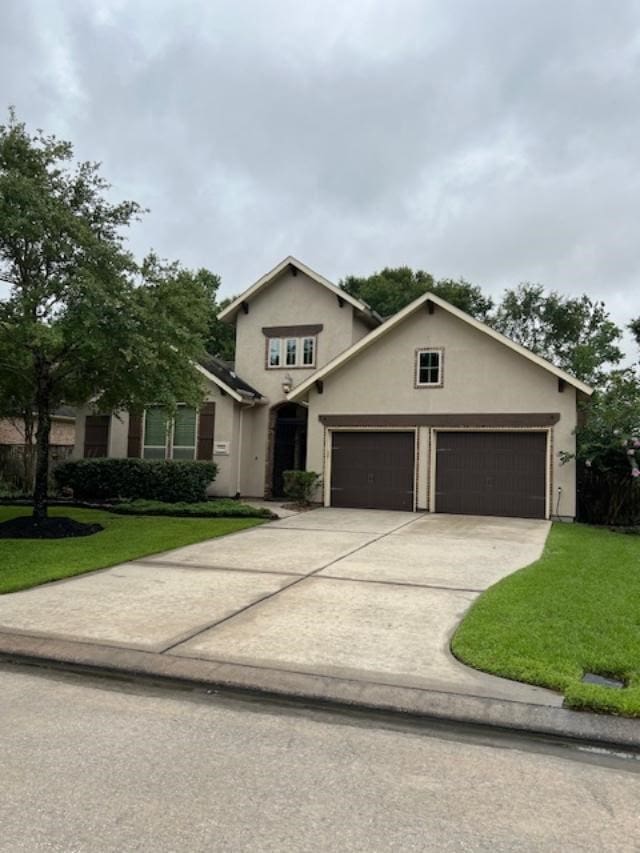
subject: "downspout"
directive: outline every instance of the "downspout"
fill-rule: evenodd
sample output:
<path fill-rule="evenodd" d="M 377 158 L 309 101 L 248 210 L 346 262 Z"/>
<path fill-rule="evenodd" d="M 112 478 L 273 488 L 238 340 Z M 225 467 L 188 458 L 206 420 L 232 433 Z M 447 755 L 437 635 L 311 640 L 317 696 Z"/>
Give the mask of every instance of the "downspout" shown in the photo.
<path fill-rule="evenodd" d="M 238 442 L 237 455 L 237 472 L 236 493 L 236 497 L 239 498 L 241 493 L 240 489 L 241 477 L 242 444 L 243 432 L 243 421 L 244 405 L 240 405 L 239 428 Z"/>

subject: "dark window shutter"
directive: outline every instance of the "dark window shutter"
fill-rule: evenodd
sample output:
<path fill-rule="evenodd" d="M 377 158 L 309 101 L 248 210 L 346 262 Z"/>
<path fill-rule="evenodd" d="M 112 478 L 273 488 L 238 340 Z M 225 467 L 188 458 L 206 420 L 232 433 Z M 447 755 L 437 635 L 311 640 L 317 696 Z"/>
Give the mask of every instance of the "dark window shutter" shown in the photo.
<path fill-rule="evenodd" d="M 84 458 L 106 457 L 108 449 L 108 440 L 110 419 L 110 415 L 87 415 L 85 421 Z"/>
<path fill-rule="evenodd" d="M 143 419 L 142 415 L 130 413 L 129 420 L 128 436 L 127 455 L 130 458 L 141 458 L 142 426 Z"/>
<path fill-rule="evenodd" d="M 215 423 L 215 402 L 207 402 L 202 404 L 199 411 L 198 429 L 197 460 L 211 461 L 213 457 L 214 429 Z"/>

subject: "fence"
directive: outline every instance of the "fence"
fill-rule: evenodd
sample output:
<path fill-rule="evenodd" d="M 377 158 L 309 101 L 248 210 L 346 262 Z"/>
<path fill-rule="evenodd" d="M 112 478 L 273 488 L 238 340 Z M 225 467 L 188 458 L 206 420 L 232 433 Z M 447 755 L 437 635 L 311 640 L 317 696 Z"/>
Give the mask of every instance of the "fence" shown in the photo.
<path fill-rule="evenodd" d="M 0 445 L 0 486 L 12 491 L 30 494 L 33 488 L 33 474 L 35 467 L 35 447 L 29 447 L 25 445 Z M 49 449 L 49 469 L 51 475 L 56 466 L 67 460 L 71 455 L 74 447 L 67 445 L 51 445 Z"/>

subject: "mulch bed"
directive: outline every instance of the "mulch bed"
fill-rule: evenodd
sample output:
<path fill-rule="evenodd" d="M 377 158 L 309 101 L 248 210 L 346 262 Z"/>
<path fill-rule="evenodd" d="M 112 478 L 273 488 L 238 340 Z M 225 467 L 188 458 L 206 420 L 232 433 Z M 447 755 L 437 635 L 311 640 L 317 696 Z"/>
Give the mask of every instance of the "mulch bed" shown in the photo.
<path fill-rule="evenodd" d="M 96 523 L 88 524 L 80 522 L 68 517 L 53 517 L 37 522 L 30 516 L 19 516 L 0 524 L 0 539 L 59 539 L 92 535 L 104 529 L 102 525 Z"/>

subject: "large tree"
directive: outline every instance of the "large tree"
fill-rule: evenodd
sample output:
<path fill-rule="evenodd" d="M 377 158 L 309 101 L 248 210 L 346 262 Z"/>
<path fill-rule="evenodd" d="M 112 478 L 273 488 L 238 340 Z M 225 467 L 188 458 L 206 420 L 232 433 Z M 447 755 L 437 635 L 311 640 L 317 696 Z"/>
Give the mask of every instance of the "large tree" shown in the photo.
<path fill-rule="evenodd" d="M 432 292 L 464 311 L 481 320 L 485 320 L 493 305 L 491 298 L 482 293 L 480 288 L 464 280 L 443 279 L 436 282 L 431 274 L 423 270 L 412 270 L 408 265 L 396 268 L 386 268 L 367 277 L 348 276 L 339 282 L 341 288 L 351 295 L 365 302 L 375 311 L 383 317 L 388 317 L 396 313 L 417 298 L 427 292 Z"/>
<path fill-rule="evenodd" d="M 611 319 L 602 301 L 594 301 L 585 294 L 579 297 L 568 297 L 554 291 L 546 292 L 543 285 L 522 282 L 518 287 L 506 291 L 490 322 L 497 330 L 585 382 L 595 384 L 601 383 L 609 368 L 622 360 L 623 354 L 618 345 L 621 338 L 621 330 Z"/>
<path fill-rule="evenodd" d="M 96 163 L 74 162 L 72 145 L 38 131 L 32 135 L 12 112 L 8 124 L 0 126 L 0 279 L 9 285 L 9 297 L 0 302 L 0 415 L 33 412 L 37 423 L 34 519 L 41 524 L 47 515 L 48 450 L 52 411 L 62 404 L 80 405 L 92 400 L 98 410 L 136 409 L 151 401 L 173 408 L 178 400 L 196 404 L 203 390 L 193 363 L 202 355 L 215 289 L 215 277 L 201 271 L 195 274 L 151 254 L 139 265 L 125 246 L 123 231 L 142 212 L 138 204 L 130 201 L 114 202 Z"/>
<path fill-rule="evenodd" d="M 640 348 L 640 317 L 639 317 L 629 323 L 629 328 L 634 336 L 637 344 Z"/>

